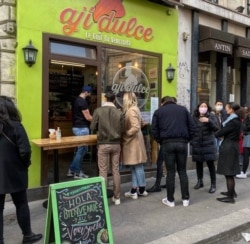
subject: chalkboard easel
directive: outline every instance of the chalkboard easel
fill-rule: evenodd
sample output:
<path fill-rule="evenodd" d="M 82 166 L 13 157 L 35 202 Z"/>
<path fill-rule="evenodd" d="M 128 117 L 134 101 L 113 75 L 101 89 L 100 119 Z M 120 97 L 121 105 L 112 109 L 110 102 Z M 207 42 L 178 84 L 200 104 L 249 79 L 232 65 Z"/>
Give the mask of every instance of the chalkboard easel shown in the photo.
<path fill-rule="evenodd" d="M 59 244 L 67 243 L 78 244 L 102 244 L 106 243 L 113 244 L 113 239 L 106 191 L 105 180 L 101 177 L 94 177 L 88 179 L 78 180 L 60 183 L 50 185 L 48 203 L 45 234 L 45 243 L 52 244 L 52 243 Z"/>

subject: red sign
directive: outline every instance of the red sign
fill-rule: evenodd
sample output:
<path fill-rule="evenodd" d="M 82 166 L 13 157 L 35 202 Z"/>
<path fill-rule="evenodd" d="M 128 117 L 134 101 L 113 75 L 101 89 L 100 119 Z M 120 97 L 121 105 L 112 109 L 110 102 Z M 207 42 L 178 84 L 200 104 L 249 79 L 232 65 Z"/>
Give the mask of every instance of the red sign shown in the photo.
<path fill-rule="evenodd" d="M 153 38 L 153 32 L 152 28 L 144 26 L 138 23 L 138 19 L 135 17 L 133 17 L 128 20 L 121 20 L 125 15 L 125 10 L 123 5 L 120 0 L 99 0 L 95 6 L 89 8 L 83 7 L 81 11 L 69 7 L 63 10 L 60 14 L 60 21 L 63 25 L 62 31 L 66 35 L 70 35 L 75 32 L 81 27 L 86 30 L 89 30 L 93 25 L 97 25 L 98 30 L 101 32 L 116 34 L 121 36 L 132 37 L 138 40 L 143 40 L 147 42 L 151 41 Z"/>

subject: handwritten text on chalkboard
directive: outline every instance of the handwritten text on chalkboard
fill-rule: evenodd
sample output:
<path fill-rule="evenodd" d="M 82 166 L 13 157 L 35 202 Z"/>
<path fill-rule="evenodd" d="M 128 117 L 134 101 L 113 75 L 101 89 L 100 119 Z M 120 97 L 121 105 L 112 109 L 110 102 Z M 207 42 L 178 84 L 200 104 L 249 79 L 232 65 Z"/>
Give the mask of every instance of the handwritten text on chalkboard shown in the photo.
<path fill-rule="evenodd" d="M 105 211 L 102 193 L 101 183 L 93 183 L 91 184 L 65 188 L 56 190 L 56 194 L 58 207 L 58 217 L 60 225 L 61 241 L 66 243 L 68 242 L 77 244 L 100 243 L 109 243 L 106 219 L 105 218 Z"/>

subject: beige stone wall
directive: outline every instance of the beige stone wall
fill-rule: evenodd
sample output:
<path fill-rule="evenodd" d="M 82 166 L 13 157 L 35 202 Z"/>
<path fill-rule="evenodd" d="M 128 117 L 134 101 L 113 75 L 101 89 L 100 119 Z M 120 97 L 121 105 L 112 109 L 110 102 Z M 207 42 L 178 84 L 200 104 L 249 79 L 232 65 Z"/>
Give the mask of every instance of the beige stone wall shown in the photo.
<path fill-rule="evenodd" d="M 16 18 L 15 14 L 16 10 L 16 0 L 0 0 L 0 95 L 5 95 L 10 97 L 15 98 L 15 94 L 16 74 L 15 70 L 16 70 L 15 54 L 16 42 Z"/>

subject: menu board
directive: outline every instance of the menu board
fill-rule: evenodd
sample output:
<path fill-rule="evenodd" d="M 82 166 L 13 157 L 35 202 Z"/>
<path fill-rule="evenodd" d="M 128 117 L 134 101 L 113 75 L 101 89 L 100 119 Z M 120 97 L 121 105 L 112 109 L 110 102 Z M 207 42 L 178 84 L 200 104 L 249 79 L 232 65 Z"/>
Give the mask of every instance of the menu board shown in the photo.
<path fill-rule="evenodd" d="M 58 244 L 69 243 L 75 244 L 100 243 L 104 244 L 109 243 L 113 243 L 112 233 L 109 214 L 106 192 L 105 182 L 102 177 L 95 177 L 93 178 L 73 181 L 55 184 L 50 185 L 49 198 L 48 204 L 46 224 L 45 243 L 54 243 Z"/>

